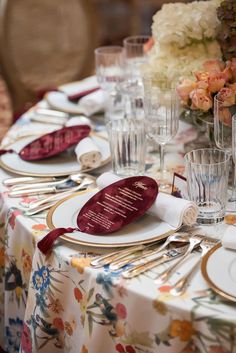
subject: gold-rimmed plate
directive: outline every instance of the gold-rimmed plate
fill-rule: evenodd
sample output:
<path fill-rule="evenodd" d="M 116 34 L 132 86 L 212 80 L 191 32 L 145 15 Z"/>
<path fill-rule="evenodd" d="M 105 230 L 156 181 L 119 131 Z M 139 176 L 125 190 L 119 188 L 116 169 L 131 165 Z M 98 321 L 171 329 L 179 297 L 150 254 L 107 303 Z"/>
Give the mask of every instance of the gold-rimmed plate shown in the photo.
<path fill-rule="evenodd" d="M 76 231 L 70 234 L 64 234 L 61 238 L 72 243 L 89 246 L 109 248 L 110 247 L 122 247 L 153 242 L 154 241 L 163 239 L 176 231 L 176 229 L 172 227 L 165 222 L 158 220 L 157 217 L 147 213 L 138 220 L 126 226 L 122 229 L 114 233 L 105 235 L 92 235 Z M 60 201 L 51 208 L 47 216 L 47 223 L 50 229 L 65 227 L 77 227 L 77 217 L 79 212 L 82 207 L 98 190 L 90 190 L 70 196 Z"/>
<path fill-rule="evenodd" d="M 21 159 L 17 153 L 7 153 L 1 156 L 0 157 L 0 166 L 4 169 L 10 172 L 22 175 L 43 177 L 48 176 L 63 176 L 72 174 L 80 172 L 81 168 L 78 162 L 75 154 L 73 150 L 68 151 L 51 158 L 38 161 L 25 161 Z M 103 166 L 110 161 L 110 152 L 109 143 L 107 139 L 94 133 L 90 136 L 98 147 L 101 152 L 102 156 L 102 162 L 99 167 Z M 35 135 L 34 137 L 26 137 L 16 141 L 13 143 L 7 146 L 8 149 L 12 149 L 18 152 L 26 145 L 30 142 L 35 139 Z M 88 172 L 93 169 L 83 169 L 83 172 Z"/>
<path fill-rule="evenodd" d="M 212 248 L 203 259 L 201 266 L 201 270 L 204 278 L 211 289 L 221 296 L 232 301 L 236 302 L 236 251 L 224 248 L 221 244 L 218 244 Z"/>

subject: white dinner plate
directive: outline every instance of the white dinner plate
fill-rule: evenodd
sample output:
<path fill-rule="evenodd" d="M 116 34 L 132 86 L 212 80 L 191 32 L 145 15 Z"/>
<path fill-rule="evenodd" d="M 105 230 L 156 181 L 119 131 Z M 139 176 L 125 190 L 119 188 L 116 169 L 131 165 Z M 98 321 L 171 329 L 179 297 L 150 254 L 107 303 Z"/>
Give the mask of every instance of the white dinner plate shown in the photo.
<path fill-rule="evenodd" d="M 203 276 L 207 282 L 210 287 L 218 294 L 228 299 L 236 302 L 236 250 L 225 249 L 221 244 L 217 244 L 217 245 L 213 247 L 203 259 L 201 269 Z"/>
<path fill-rule="evenodd" d="M 177 230 L 164 222 L 159 220 L 157 217 L 149 214 L 146 214 L 138 220 L 126 226 L 120 230 L 114 233 L 106 235 L 91 235 L 77 231 L 63 235 L 62 238 L 70 242 L 88 246 L 105 247 L 116 247 L 129 246 L 142 243 L 148 243 L 156 240 L 160 240 L 165 238 Z M 78 193 L 72 196 L 70 196 L 60 201 L 49 210 L 47 217 L 47 223 L 50 229 L 65 227 L 77 227 L 77 217 L 79 212 L 82 207 L 98 190 L 89 190 L 87 191 Z"/>
<path fill-rule="evenodd" d="M 77 102 L 73 103 L 68 99 L 67 95 L 71 95 L 97 87 L 98 87 L 98 83 L 96 77 L 97 76 L 91 76 L 79 81 L 70 83 L 63 85 L 59 87 L 60 91 L 53 91 L 46 94 L 45 98 L 50 107 L 65 112 L 72 114 L 86 114 L 86 112 L 79 106 Z"/>
<path fill-rule="evenodd" d="M 81 171 L 81 169 L 74 152 L 71 148 L 69 152 L 64 152 L 54 157 L 38 161 L 25 161 L 18 156 L 20 155 L 13 153 L 5 154 L 0 157 L 0 166 L 4 169 L 11 172 L 22 175 L 34 176 L 38 176 L 42 177 L 47 176 L 63 176 L 73 174 Z M 94 134 L 90 135 L 101 152 L 102 156 L 102 162 L 100 167 L 106 164 L 110 161 L 110 152 L 109 143 L 107 139 L 98 135 L 93 133 Z M 7 148 L 10 148 L 18 152 L 26 145 L 30 142 L 36 138 L 28 137 L 27 138 L 23 138 L 7 146 Z M 83 169 L 83 172 L 91 171 L 91 169 Z"/>

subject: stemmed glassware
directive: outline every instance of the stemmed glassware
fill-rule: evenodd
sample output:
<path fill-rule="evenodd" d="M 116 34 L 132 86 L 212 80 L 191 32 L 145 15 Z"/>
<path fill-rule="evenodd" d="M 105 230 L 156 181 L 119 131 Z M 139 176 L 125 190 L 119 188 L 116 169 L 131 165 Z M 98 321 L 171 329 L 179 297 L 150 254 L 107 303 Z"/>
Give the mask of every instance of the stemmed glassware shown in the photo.
<path fill-rule="evenodd" d="M 218 148 L 223 150 L 227 152 L 232 156 L 232 137 L 233 117 L 233 113 L 235 110 L 236 106 L 234 105 L 227 104 L 227 102 L 222 101 L 217 94 L 214 98 L 214 136 L 215 142 Z M 229 212 L 236 212 L 236 180 L 235 163 L 232 159 L 232 164 L 233 168 L 232 173 L 233 177 L 231 194 L 228 199 L 227 210 Z"/>
<path fill-rule="evenodd" d="M 168 173 L 164 169 L 164 148 L 167 143 L 172 140 L 178 131 L 179 123 L 179 101 L 175 87 L 173 87 L 167 82 L 157 82 L 149 78 L 144 78 L 144 107 L 146 122 L 146 132 L 149 138 L 153 139 L 160 147 L 160 173 L 158 173 L 157 178 L 160 189 L 164 191 L 170 187 L 170 180 L 168 180 Z"/>
<path fill-rule="evenodd" d="M 106 104 L 106 118 L 109 119 L 111 114 L 118 109 L 119 110 L 122 103 L 122 96 L 118 93 L 117 88 L 120 83 L 124 81 L 125 74 L 124 69 L 124 52 L 122 46 L 105 46 L 95 49 L 95 57 L 96 75 L 98 82 L 100 86 L 104 91 L 105 98 Z"/>

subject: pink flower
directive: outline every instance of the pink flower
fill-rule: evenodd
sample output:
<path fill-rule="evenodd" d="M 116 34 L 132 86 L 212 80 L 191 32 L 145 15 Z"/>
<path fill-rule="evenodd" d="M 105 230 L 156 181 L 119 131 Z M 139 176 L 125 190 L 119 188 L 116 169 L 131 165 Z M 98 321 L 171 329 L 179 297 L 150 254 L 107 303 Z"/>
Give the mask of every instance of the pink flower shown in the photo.
<path fill-rule="evenodd" d="M 229 88 L 225 87 L 224 86 L 219 92 L 217 96 L 218 100 L 219 100 L 223 103 L 221 104 L 226 107 L 235 104 L 235 94 L 233 90 Z"/>
<path fill-rule="evenodd" d="M 232 125 L 232 115 L 228 107 L 220 107 L 218 110 L 219 120 L 225 125 L 231 127 Z"/>
<path fill-rule="evenodd" d="M 213 346 L 213 345 L 209 347 L 210 351 L 209 349 L 209 353 L 227 353 L 227 352 L 223 347 L 219 346 Z"/>
<path fill-rule="evenodd" d="M 226 82 L 226 76 L 222 73 L 215 72 L 217 73 L 211 73 L 208 79 L 208 88 L 211 93 L 215 93 L 221 90 L 224 86 Z"/>
<path fill-rule="evenodd" d="M 203 63 L 203 67 L 207 72 L 212 73 L 221 72 L 225 67 L 224 63 L 222 61 L 218 60 L 207 60 L 207 61 Z"/>
<path fill-rule="evenodd" d="M 13 210 L 10 215 L 9 220 L 9 225 L 10 225 L 13 230 L 15 226 L 15 221 L 17 216 L 22 214 L 21 211 L 17 210 Z"/>
<path fill-rule="evenodd" d="M 125 319 L 127 316 L 127 312 L 126 308 L 122 303 L 118 303 L 116 306 L 116 312 L 119 319 Z"/>
<path fill-rule="evenodd" d="M 221 72 L 225 75 L 226 81 L 226 82 L 231 81 L 233 77 L 233 74 L 231 68 L 231 62 L 229 61 L 226 62 L 226 66 L 225 69 Z"/>
<path fill-rule="evenodd" d="M 187 104 L 189 99 L 189 95 L 193 90 L 196 86 L 196 83 L 188 79 L 184 79 L 179 83 L 181 84 L 178 84 L 176 89 L 179 96 L 183 102 L 183 103 Z"/>
<path fill-rule="evenodd" d="M 206 89 L 195 89 L 195 90 L 191 92 L 190 97 L 192 100 L 191 110 L 192 109 L 199 109 L 204 111 L 208 111 L 211 107 L 212 109 L 213 103 L 212 98 L 210 97 Z"/>
<path fill-rule="evenodd" d="M 24 351 L 26 353 L 31 353 L 32 351 L 32 346 L 30 330 L 28 326 L 24 323 L 24 325 L 21 340 L 21 345 L 22 351 Z"/>
<path fill-rule="evenodd" d="M 198 71 L 194 73 L 195 77 L 196 77 L 197 81 L 203 81 L 208 82 L 209 74 L 208 72 L 202 71 Z"/>
<path fill-rule="evenodd" d="M 236 95 L 236 83 L 232 83 L 234 84 L 228 84 L 228 86 L 226 87 L 230 88 Z"/>

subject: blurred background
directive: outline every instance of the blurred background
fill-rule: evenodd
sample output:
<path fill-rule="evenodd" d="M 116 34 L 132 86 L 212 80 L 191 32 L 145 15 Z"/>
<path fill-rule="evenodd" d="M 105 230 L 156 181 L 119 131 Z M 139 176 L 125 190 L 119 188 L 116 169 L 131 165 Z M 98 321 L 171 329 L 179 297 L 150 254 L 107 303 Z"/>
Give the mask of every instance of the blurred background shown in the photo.
<path fill-rule="evenodd" d="M 151 34 L 152 17 L 161 6 L 165 3 L 178 1 L 150 0 L 43 0 L 38 1 L 32 0 L 0 0 L 0 100 L 0 136 L 4 134 L 10 124 L 15 120 L 27 109 L 41 99 L 44 93 L 55 88 L 61 84 L 81 79 L 93 73 L 94 48 L 104 45 L 121 44 L 123 39 L 129 35 L 142 34 Z M 180 2 L 189 2 L 184 0 Z"/>

